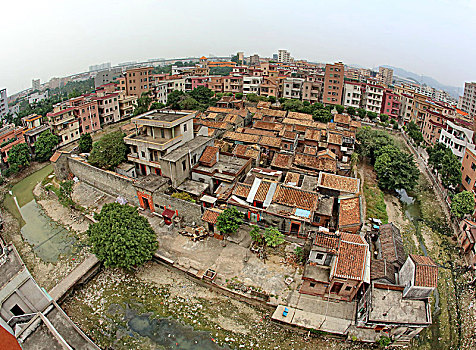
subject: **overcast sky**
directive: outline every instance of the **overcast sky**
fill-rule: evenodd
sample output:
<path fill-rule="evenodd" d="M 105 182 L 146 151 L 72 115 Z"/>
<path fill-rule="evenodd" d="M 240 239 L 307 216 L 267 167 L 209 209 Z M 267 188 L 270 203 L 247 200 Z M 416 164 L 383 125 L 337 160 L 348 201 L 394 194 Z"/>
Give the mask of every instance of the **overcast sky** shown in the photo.
<path fill-rule="evenodd" d="M 476 80 L 476 0 L 399 0 L 395 1 L 315 0 L 243 0 L 239 1 L 217 0 L 48 0 L 41 1 L 4 0 L 0 7 L 0 88 L 7 87 L 9 95 L 31 86 L 31 78 L 40 78 L 44 82 L 55 76 L 64 76 L 88 70 L 89 65 L 107 62 L 116 63 L 162 57 L 187 57 L 213 54 L 219 56 L 244 51 L 247 56 L 254 53 L 269 57 L 279 49 L 288 49 L 293 57 L 322 62 L 342 61 L 347 64 L 359 64 L 370 68 L 385 64 L 400 67 L 419 74 L 429 75 L 447 85 L 463 86 L 464 81 Z"/>

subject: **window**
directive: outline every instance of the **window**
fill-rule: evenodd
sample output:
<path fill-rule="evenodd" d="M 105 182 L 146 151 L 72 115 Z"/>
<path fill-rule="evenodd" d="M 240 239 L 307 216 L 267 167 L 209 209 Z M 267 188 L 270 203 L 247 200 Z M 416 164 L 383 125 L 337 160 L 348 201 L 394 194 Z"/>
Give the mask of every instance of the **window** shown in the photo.
<path fill-rule="evenodd" d="M 322 253 L 316 253 L 316 260 L 322 260 L 324 258 L 324 254 Z"/>
<path fill-rule="evenodd" d="M 186 160 L 183 160 L 182 163 L 182 168 L 184 172 L 186 169 Z"/>
<path fill-rule="evenodd" d="M 468 176 L 466 176 L 465 180 L 467 183 L 468 184 L 472 183 L 471 182 L 471 178 Z"/>
<path fill-rule="evenodd" d="M 471 168 L 473 171 L 476 170 L 476 164 L 474 163 L 472 163 L 471 166 Z"/>
<path fill-rule="evenodd" d="M 313 288 L 317 285 L 313 282 L 310 282 L 310 287 Z"/>
<path fill-rule="evenodd" d="M 347 292 L 351 290 L 353 288 L 350 286 L 346 286 L 345 288 L 345 292 L 346 290 Z"/>
<path fill-rule="evenodd" d="M 183 131 L 186 132 L 187 130 L 187 124 L 184 124 L 183 127 Z"/>

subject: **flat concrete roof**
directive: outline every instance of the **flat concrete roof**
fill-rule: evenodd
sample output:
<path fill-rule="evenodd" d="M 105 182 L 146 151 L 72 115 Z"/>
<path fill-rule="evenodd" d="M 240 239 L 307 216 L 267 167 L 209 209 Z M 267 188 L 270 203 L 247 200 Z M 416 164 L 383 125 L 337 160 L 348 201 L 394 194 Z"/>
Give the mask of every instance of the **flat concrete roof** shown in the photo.
<path fill-rule="evenodd" d="M 179 160 L 189 153 L 189 151 L 193 151 L 198 148 L 204 145 L 208 142 L 212 140 L 212 138 L 204 136 L 196 136 L 195 138 L 189 141 L 171 152 L 167 154 L 160 159 L 169 162 L 175 162 Z"/>
<path fill-rule="evenodd" d="M 150 174 L 140 179 L 134 183 L 134 186 L 148 191 L 152 193 L 161 187 L 168 182 L 168 179 L 164 177 L 158 175 L 152 174 Z"/>
<path fill-rule="evenodd" d="M 4 250 L 6 253 L 6 255 L 2 254 L 0 258 L 7 258 L 4 264 L 0 265 L 0 289 L 4 287 L 9 281 L 23 269 L 23 266 L 21 261 L 16 254 L 15 251 L 8 246 L 6 246 Z M 0 245 L 0 249 L 2 249 L 2 245 Z"/>
<path fill-rule="evenodd" d="M 208 189 L 209 185 L 209 184 L 204 183 L 197 181 L 189 179 L 186 179 L 182 184 L 177 187 L 178 190 L 186 192 L 196 196 L 200 195 Z"/>
<path fill-rule="evenodd" d="M 314 265 L 306 265 L 304 270 L 303 277 L 303 278 L 307 278 L 312 279 L 316 281 L 327 282 L 329 282 L 330 271 L 329 267 L 318 266 Z"/>
<path fill-rule="evenodd" d="M 166 111 L 156 111 L 152 113 L 147 113 L 143 115 L 133 118 L 133 121 L 141 121 L 145 121 L 150 120 L 166 122 L 170 123 L 182 118 L 192 113 L 187 112 L 184 112 Z"/>
<path fill-rule="evenodd" d="M 422 300 L 404 299 L 402 291 L 379 288 L 373 286 L 371 292 L 371 305 L 369 315 L 369 322 L 397 323 L 422 324 L 430 324 L 432 319 L 428 319 L 428 301 Z"/>
<path fill-rule="evenodd" d="M 233 174 L 237 174 L 243 167 L 248 161 L 248 159 L 240 158 L 220 153 L 218 162 L 217 162 L 211 167 L 204 166 L 199 163 L 194 169 L 211 173 L 216 173 L 217 177 L 221 177 L 229 179 L 230 175 L 222 173 L 225 172 Z M 233 176 L 231 176 L 231 179 L 233 179 Z"/>
<path fill-rule="evenodd" d="M 318 205 L 315 211 L 315 213 L 332 217 L 333 210 L 334 204 L 334 198 L 332 197 L 328 197 L 320 196 L 319 199 Z"/>

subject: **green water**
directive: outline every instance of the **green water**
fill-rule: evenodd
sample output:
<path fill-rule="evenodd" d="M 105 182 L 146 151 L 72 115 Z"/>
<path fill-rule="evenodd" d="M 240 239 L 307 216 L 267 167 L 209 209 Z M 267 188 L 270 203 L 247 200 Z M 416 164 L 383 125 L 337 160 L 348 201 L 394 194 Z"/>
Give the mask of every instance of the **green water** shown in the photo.
<path fill-rule="evenodd" d="M 48 165 L 27 177 L 12 187 L 12 195 L 7 194 L 4 201 L 4 207 L 20 222 L 21 228 L 21 233 L 24 240 L 31 244 L 36 255 L 44 261 L 53 263 L 56 262 L 61 255 L 70 255 L 76 240 L 67 229 L 50 219 L 36 202 L 33 195 L 33 190 L 36 185 L 52 173 L 53 169 L 52 165 Z"/>

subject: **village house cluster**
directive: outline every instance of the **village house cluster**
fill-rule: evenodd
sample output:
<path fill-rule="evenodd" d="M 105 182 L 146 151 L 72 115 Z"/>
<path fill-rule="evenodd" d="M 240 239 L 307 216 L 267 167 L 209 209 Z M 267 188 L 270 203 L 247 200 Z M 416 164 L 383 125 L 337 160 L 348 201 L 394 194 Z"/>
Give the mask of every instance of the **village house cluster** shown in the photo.
<path fill-rule="evenodd" d="M 218 104 L 225 107 L 209 107 L 205 112 L 160 110 L 148 112 L 133 118 L 124 141 L 129 147 L 128 162 L 120 165 L 115 172 L 92 168 L 82 157 L 65 152 L 57 152 L 52 159 L 58 179 L 74 176 L 114 196 L 119 196 L 163 219 L 165 225 L 179 228 L 196 224 L 204 228 L 218 239 L 225 239 L 216 227 L 218 217 L 226 207 L 234 207 L 243 214 L 244 223 L 275 228 L 307 249 L 306 263 L 298 291 L 308 298 L 331 303 L 328 314 L 338 325 L 325 328 L 329 332 L 346 335 L 352 334 L 363 340 L 374 341 L 384 335 L 403 345 L 431 323 L 429 296 L 437 285 L 438 268 L 429 258 L 405 254 L 400 233 L 392 224 L 363 228 L 364 221 L 360 182 L 352 172 L 351 157 L 354 150 L 356 131 L 362 125 L 348 115 L 334 112 L 332 122 L 322 123 L 313 120 L 311 115 L 273 109 L 270 102 L 263 101 L 245 106 L 225 96 Z M 298 306 L 278 305 L 273 317 L 276 321 L 306 328 L 322 329 L 322 318 Z M 332 305 L 338 302 L 350 311 L 353 321 L 342 321 Z M 192 201 L 173 198 L 171 192 L 187 193 Z"/>
<path fill-rule="evenodd" d="M 24 127 L 7 126 L 0 130 L 0 142 L 16 139 L 1 149 L 3 162 L 8 163 L 8 151 L 14 143 L 26 142 L 33 151 L 37 135 L 48 129 L 61 137 L 60 147 L 77 140 L 82 133 L 93 133 L 106 125 L 132 117 L 135 101 L 145 92 L 150 92 L 153 101 L 166 103 L 168 94 L 176 90 L 188 92 L 202 85 L 223 95 L 215 106 L 202 111 L 153 110 L 134 117 L 121 129 L 127 133 L 124 142 L 129 147 L 127 161 L 111 172 L 92 167 L 84 156 L 59 151 L 51 158 L 58 180 L 75 177 L 113 196 L 119 196 L 160 218 L 167 227 L 202 226 L 218 239 L 225 239 L 216 228 L 218 216 L 228 207 L 234 207 L 242 214 L 246 224 L 276 228 L 306 251 L 304 270 L 298 289 L 304 300 L 328 307 L 325 318 L 298 304 L 279 304 L 273 315 L 275 321 L 311 329 L 323 329 L 335 333 L 373 342 L 383 336 L 391 338 L 397 344 L 405 344 L 432 322 L 429 299 L 438 282 L 438 267 L 429 257 L 405 254 L 401 233 L 393 224 L 364 225 L 364 205 L 362 201 L 360 181 L 353 172 L 352 156 L 361 122 L 347 113 L 339 113 L 334 108 L 330 123 L 318 122 L 309 114 L 280 110 L 279 98 L 351 107 L 389 116 L 405 124 L 412 121 L 421 127 L 426 144 L 445 142 L 465 160 L 469 153 L 476 164 L 469 114 L 451 104 L 450 96 L 438 91 L 425 89 L 407 82 L 394 83 L 391 70 L 383 67 L 378 72 L 348 67 L 341 63 L 317 64 L 294 60 L 287 51 L 281 49 L 274 59 L 262 59 L 255 55 L 248 58 L 238 52 L 237 62 L 201 58 L 192 67 L 173 67 L 171 74 L 154 74 L 150 66 L 116 70 L 111 68 L 96 73 L 97 91 L 61 103 L 47 116 L 32 115 L 23 119 Z M 461 241 L 465 249 L 474 250 L 476 224 L 468 221 L 462 229 Z M 268 98 L 255 103 L 245 102 L 239 95 L 254 94 Z M 217 67 L 232 69 L 227 76 L 210 75 L 210 70 Z M 348 309 L 351 316 L 344 322 L 337 311 L 338 307 Z M 191 201 L 172 197 L 176 192 L 187 193 Z M 476 180 L 476 166 L 468 166 Z"/>

